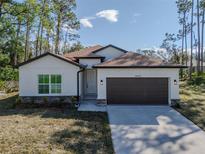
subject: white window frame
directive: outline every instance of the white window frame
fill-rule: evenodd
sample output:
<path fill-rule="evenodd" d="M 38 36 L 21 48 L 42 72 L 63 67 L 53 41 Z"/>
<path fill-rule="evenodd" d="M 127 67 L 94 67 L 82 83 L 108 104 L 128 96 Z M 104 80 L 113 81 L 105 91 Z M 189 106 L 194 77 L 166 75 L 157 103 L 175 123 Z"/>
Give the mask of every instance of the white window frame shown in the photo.
<path fill-rule="evenodd" d="M 49 95 L 47 94 L 51 95 L 49 94 L 56 95 L 63 93 L 62 92 L 62 75 L 60 74 L 38 74 L 37 81 L 38 85 L 37 89 L 38 87 L 38 94 L 41 95 Z M 39 76 L 41 75 L 48 75 L 49 77 L 49 83 L 39 83 Z M 51 75 L 59 75 L 61 78 L 61 83 L 51 83 Z M 39 85 L 48 85 L 49 87 L 49 92 L 47 93 L 40 93 L 39 90 Z M 52 85 L 55 85 L 60 86 L 60 93 L 52 93 Z"/>
<path fill-rule="evenodd" d="M 38 80 L 37 78 L 38 82 L 38 94 L 43 95 L 50 94 L 50 75 L 48 74 L 38 74 Z M 40 93 L 39 90 L 39 86 L 42 85 L 48 85 L 49 86 L 48 93 Z M 49 79 L 49 82 L 47 83 L 39 83 L 39 76 L 42 76 L 40 75 L 44 76 L 48 75 Z"/>
<path fill-rule="evenodd" d="M 50 77 L 50 93 L 53 94 L 61 94 L 62 92 L 62 75 L 60 74 L 51 74 Z M 61 80 L 61 83 L 51 83 L 51 77 L 52 75 L 56 76 L 60 76 Z M 60 86 L 60 93 L 52 93 L 52 86 Z"/>

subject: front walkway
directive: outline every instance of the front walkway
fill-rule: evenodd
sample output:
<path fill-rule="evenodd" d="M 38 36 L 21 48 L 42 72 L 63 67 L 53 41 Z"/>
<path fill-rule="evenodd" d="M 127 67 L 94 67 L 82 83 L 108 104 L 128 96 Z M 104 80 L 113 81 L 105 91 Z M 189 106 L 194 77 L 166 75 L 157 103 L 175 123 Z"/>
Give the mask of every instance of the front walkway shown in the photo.
<path fill-rule="evenodd" d="M 95 100 L 91 101 L 91 100 L 87 101 L 82 101 L 79 108 L 78 107 L 78 111 L 84 111 L 99 112 L 107 112 L 107 108 L 106 105 L 98 105 Z"/>
<path fill-rule="evenodd" d="M 166 106 L 110 106 L 110 104 L 107 108 L 108 112 L 114 147 L 116 154 L 201 154 L 205 152 L 205 132 L 203 131 L 176 111 L 170 107 Z"/>

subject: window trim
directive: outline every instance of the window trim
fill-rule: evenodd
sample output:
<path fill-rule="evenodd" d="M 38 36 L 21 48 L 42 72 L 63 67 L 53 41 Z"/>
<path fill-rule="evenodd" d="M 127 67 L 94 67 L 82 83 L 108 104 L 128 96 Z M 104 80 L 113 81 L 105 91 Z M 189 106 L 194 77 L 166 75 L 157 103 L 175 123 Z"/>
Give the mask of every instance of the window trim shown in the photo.
<path fill-rule="evenodd" d="M 53 94 L 61 94 L 62 92 L 62 76 L 61 74 L 50 74 L 50 93 Z M 51 77 L 53 76 L 51 75 L 56 76 L 60 76 L 60 80 L 61 82 L 59 83 L 52 83 Z M 55 86 L 60 86 L 60 93 L 52 93 L 52 88 L 53 84 Z"/>
<path fill-rule="evenodd" d="M 49 74 L 38 74 L 38 94 L 43 95 L 50 94 L 50 79 Z M 39 90 L 39 86 L 42 85 L 48 85 L 48 89 L 49 87 L 48 92 L 49 93 L 40 93 Z M 40 83 L 39 80 L 40 76 L 48 76 L 49 82 L 47 83 Z"/>
<path fill-rule="evenodd" d="M 57 95 L 62 94 L 62 74 L 38 74 L 37 77 L 37 81 L 38 87 L 37 85 L 38 94 L 41 95 Z M 49 83 L 39 83 L 39 76 L 41 75 L 48 75 L 49 77 Z M 59 75 L 61 79 L 61 83 L 51 83 L 51 76 L 53 75 Z M 50 92 L 47 93 L 40 93 L 39 90 L 39 85 L 48 85 L 49 87 L 48 91 Z M 52 88 L 51 90 L 52 86 L 53 85 L 60 85 L 60 93 L 52 93 Z"/>

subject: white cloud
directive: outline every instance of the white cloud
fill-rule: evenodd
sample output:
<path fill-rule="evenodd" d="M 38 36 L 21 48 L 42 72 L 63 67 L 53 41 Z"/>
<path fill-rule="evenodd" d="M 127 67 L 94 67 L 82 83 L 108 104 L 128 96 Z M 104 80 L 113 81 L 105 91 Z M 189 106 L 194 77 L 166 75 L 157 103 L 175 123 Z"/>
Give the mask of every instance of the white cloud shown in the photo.
<path fill-rule="evenodd" d="M 90 20 L 92 19 L 89 18 L 84 18 L 80 19 L 80 22 L 84 27 L 89 28 L 93 28 L 93 25 Z"/>
<path fill-rule="evenodd" d="M 138 17 L 142 16 L 142 14 L 140 13 L 134 13 L 132 18 L 131 23 L 137 23 L 138 19 Z"/>
<path fill-rule="evenodd" d="M 111 22 L 117 22 L 118 21 L 118 17 L 119 13 L 118 10 L 104 10 L 99 12 L 95 15 L 98 17 L 104 18 L 110 21 Z"/>
<path fill-rule="evenodd" d="M 133 17 L 134 15 L 134 17 L 138 17 L 142 15 L 141 13 L 134 13 Z"/>

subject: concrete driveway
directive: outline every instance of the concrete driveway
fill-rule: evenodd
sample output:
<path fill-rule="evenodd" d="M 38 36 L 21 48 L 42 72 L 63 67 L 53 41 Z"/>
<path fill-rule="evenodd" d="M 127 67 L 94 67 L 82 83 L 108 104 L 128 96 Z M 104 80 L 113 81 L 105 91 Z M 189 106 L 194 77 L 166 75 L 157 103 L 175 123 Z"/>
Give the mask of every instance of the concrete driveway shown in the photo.
<path fill-rule="evenodd" d="M 107 108 L 108 112 L 112 135 L 113 142 L 115 151 L 118 154 L 200 154 L 205 153 L 205 132 L 203 131 L 176 111 L 170 107 L 166 106 L 108 106 Z"/>

